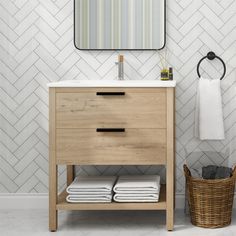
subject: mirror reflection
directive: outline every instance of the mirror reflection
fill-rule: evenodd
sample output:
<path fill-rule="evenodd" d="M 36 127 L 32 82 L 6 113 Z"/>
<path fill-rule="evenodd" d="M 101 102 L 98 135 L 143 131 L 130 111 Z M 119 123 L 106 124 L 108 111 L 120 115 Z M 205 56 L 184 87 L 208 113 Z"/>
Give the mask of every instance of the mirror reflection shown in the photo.
<path fill-rule="evenodd" d="M 75 40 L 75 46 L 79 49 L 159 49 L 165 46 L 165 0 L 75 0 L 75 4 L 74 8 L 75 12 L 74 21 L 75 19 Z"/>

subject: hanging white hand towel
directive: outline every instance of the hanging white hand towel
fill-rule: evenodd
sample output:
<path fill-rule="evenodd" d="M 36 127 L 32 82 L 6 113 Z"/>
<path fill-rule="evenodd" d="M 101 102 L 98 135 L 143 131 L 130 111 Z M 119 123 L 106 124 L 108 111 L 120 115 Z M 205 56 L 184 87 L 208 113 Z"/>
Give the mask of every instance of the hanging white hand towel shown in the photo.
<path fill-rule="evenodd" d="M 225 138 L 224 131 L 224 124 L 223 117 L 222 102 L 220 80 L 216 79 L 212 80 L 208 79 L 200 78 L 198 84 L 196 104 L 195 119 L 195 136 L 202 140 L 222 140 Z"/>

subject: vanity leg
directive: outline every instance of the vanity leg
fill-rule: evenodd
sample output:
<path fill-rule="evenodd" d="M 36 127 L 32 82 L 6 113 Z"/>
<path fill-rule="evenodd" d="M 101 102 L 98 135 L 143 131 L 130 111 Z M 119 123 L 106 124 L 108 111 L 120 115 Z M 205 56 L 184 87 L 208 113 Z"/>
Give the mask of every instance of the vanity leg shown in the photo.
<path fill-rule="evenodd" d="M 167 206 L 166 211 L 166 227 L 168 231 L 172 231 L 174 226 L 174 197 L 175 199 L 174 186 L 173 169 L 173 165 L 167 167 L 167 177 L 166 194 L 166 202 Z"/>
<path fill-rule="evenodd" d="M 49 109 L 49 230 L 52 231 L 56 231 L 57 229 L 58 222 L 57 221 L 57 211 L 56 207 L 57 203 L 57 199 L 58 191 L 57 192 L 58 184 L 58 167 L 56 161 L 56 134 L 55 129 L 56 131 L 55 125 L 56 121 L 55 110 L 54 110 L 56 102 L 56 93 L 55 88 L 50 88 L 49 93 L 49 107 L 52 109 Z"/>
<path fill-rule="evenodd" d="M 173 88 L 167 88 L 167 153 L 166 174 L 166 226 L 168 231 L 172 231 L 174 226 L 174 200 L 175 196 L 174 187 L 174 159 L 175 155 L 174 134 L 174 92 L 175 92 Z"/>
<path fill-rule="evenodd" d="M 74 165 L 67 165 L 67 186 L 68 186 L 73 182 L 74 178 Z"/>
<path fill-rule="evenodd" d="M 58 213 L 56 208 L 58 191 L 57 190 L 58 173 L 58 169 L 57 165 L 52 165 L 51 167 L 50 165 L 49 176 L 49 230 L 51 231 L 55 231 L 57 230 L 58 222 Z"/>
<path fill-rule="evenodd" d="M 172 201 L 171 202 L 169 201 L 170 202 L 167 201 L 166 217 L 166 227 L 168 231 L 172 231 L 174 226 L 174 205 Z"/>

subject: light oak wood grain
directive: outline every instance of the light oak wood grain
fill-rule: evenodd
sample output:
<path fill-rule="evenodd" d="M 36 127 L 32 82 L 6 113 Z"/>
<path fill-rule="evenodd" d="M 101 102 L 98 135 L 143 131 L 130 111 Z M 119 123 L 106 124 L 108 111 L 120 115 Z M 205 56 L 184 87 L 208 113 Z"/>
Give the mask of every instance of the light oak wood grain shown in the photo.
<path fill-rule="evenodd" d="M 74 175 L 74 165 L 67 165 L 67 186 L 69 186 L 73 181 L 75 176 Z"/>
<path fill-rule="evenodd" d="M 56 133 L 55 124 L 55 108 L 54 110 L 55 104 L 55 89 L 51 87 L 49 95 L 49 107 L 53 109 L 49 110 L 49 158 L 49 230 L 51 231 L 55 231 L 57 230 L 58 220 L 58 216 L 56 207 L 57 201 L 57 180 L 58 182 L 56 159 L 56 144 L 55 131 Z"/>
<path fill-rule="evenodd" d="M 167 230 L 173 230 L 174 222 L 174 167 L 175 159 L 174 155 L 175 151 L 174 142 L 174 88 L 50 88 L 50 101 L 49 105 L 50 109 L 49 123 L 49 151 L 50 155 L 49 166 L 49 229 L 54 232 L 57 228 L 57 210 L 166 210 L 166 224 Z M 166 188 L 162 186 L 160 201 L 157 203 L 113 203 L 79 204 L 71 204 L 66 202 L 66 195 L 65 191 L 57 198 L 57 175 L 59 163 L 67 165 L 67 186 L 73 181 L 74 175 L 74 165 L 166 165 Z M 97 133 L 95 128 L 125 128 L 125 133 Z M 121 97 L 114 96 L 104 97 L 97 96 L 95 92 L 125 92 L 126 95 Z"/>
<path fill-rule="evenodd" d="M 167 134 L 166 138 L 167 148 L 167 152 L 166 177 L 166 184 L 167 188 L 166 195 L 167 193 L 166 200 L 167 205 L 166 224 L 167 230 L 171 231 L 173 230 L 174 222 L 174 195 L 175 197 L 174 190 L 174 156 L 175 151 L 174 148 L 174 116 L 174 100 L 175 102 L 174 93 L 174 88 L 167 88 Z"/>
<path fill-rule="evenodd" d="M 95 129 L 56 129 L 57 163 L 60 164 L 100 165 L 138 165 L 161 164 L 166 164 L 166 129 L 126 129 L 124 133 L 97 133 Z"/>
<path fill-rule="evenodd" d="M 166 128 L 166 94 L 165 89 L 158 89 L 154 91 L 138 92 L 132 89 L 126 90 L 122 89 L 118 89 L 115 91 L 125 91 L 125 96 L 119 96 L 115 95 L 111 96 L 97 96 L 96 91 L 114 91 L 112 90 L 96 90 L 92 89 L 87 92 L 69 93 L 57 93 L 56 98 L 56 128 L 87 128 L 108 127 L 117 128 L 115 127 L 134 128 Z"/>

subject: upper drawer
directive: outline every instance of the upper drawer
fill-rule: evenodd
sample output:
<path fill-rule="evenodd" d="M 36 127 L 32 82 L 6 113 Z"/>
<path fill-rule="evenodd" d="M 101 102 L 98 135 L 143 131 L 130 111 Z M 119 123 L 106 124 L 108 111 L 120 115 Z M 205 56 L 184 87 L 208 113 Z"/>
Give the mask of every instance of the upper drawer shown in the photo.
<path fill-rule="evenodd" d="M 102 127 L 115 128 L 119 127 L 130 128 L 166 128 L 166 88 L 148 89 L 113 89 L 106 88 L 104 89 L 98 88 L 100 89 L 89 89 L 65 90 L 64 92 L 61 90 L 57 91 L 56 96 L 56 128 L 97 128 Z M 111 92 L 116 94 L 103 94 L 103 92 L 107 93 Z M 118 93 L 124 91 L 124 95 Z"/>

